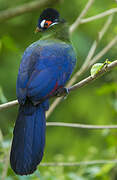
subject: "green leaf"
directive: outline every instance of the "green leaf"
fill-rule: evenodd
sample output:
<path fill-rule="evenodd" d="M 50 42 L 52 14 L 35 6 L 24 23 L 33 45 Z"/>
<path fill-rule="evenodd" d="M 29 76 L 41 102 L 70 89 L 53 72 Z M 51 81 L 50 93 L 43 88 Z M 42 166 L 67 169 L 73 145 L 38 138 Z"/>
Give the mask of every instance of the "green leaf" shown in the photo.
<path fill-rule="evenodd" d="M 103 66 L 103 63 L 97 63 L 93 65 L 91 69 L 91 76 L 93 76 L 99 72 Z"/>
<path fill-rule="evenodd" d="M 107 58 L 106 61 L 103 63 L 97 63 L 92 66 L 91 71 L 91 76 L 94 76 L 96 74 L 104 67 L 106 68 L 107 65 L 111 63 L 111 60 L 110 62 Z"/>

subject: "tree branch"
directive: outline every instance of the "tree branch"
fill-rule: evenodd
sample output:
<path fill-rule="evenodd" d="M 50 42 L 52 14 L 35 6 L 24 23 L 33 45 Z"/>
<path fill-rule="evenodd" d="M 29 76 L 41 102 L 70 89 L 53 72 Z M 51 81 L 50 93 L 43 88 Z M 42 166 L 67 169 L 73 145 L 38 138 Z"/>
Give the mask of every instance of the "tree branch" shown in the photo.
<path fill-rule="evenodd" d="M 18 105 L 18 100 L 14 100 L 7 103 L 3 104 L 0 105 L 0 110 L 2 110 L 13 106 Z"/>
<path fill-rule="evenodd" d="M 75 32 L 76 27 L 77 29 L 80 24 L 81 20 L 86 14 L 89 9 L 94 2 L 94 0 L 89 0 L 85 7 L 74 23 L 70 26 L 69 32 L 72 33 L 74 30 Z"/>
<path fill-rule="evenodd" d="M 104 35 L 107 31 L 110 26 L 110 24 L 111 24 L 113 19 L 113 15 L 110 15 L 106 22 L 105 23 L 102 28 L 98 33 L 97 39 L 96 39 L 92 45 L 86 58 L 84 63 L 81 68 L 79 72 L 79 74 L 82 74 L 86 69 L 88 64 L 93 57 L 94 54 L 99 43 L 102 39 Z"/>
<path fill-rule="evenodd" d="M 104 24 L 102 29 L 98 32 L 98 34 L 97 38 L 93 43 L 85 60 L 79 71 L 76 72 L 72 78 L 68 83 L 68 86 L 71 86 L 74 82 L 75 84 L 75 82 L 79 76 L 81 76 L 83 73 L 84 72 L 89 68 L 89 62 L 91 61 L 93 60 L 91 60 L 94 54 L 99 43 L 108 29 L 110 25 L 112 22 L 113 16 L 111 15 L 107 20 L 105 24 Z M 100 58 L 96 58 L 96 63 L 99 59 Z M 100 57 L 99 55 L 98 57 Z M 93 59 L 94 61 L 94 58 Z"/>
<path fill-rule="evenodd" d="M 104 12 L 94 16 L 87 18 L 81 20 L 80 23 L 81 24 L 87 23 L 95 20 L 103 18 L 103 17 L 108 16 L 112 14 L 117 13 L 117 8 L 112 8 L 114 9 L 110 9 Z"/>
<path fill-rule="evenodd" d="M 106 72 L 112 69 L 117 66 L 117 60 L 114 61 L 110 64 L 106 64 L 106 66 L 105 66 L 96 74 L 94 76 L 90 76 L 79 82 L 72 86 L 68 88 L 69 92 L 74 91 L 72 90 L 78 89 L 88 84 L 102 75 Z M 17 100 L 13 101 L 12 101 L 8 103 L 0 105 L 0 110 L 5 109 L 9 107 L 14 106 L 19 103 L 17 101 Z M 50 98 L 52 97 L 51 95 Z"/>
<path fill-rule="evenodd" d="M 117 129 L 117 125 L 88 125 L 84 124 L 72 123 L 56 122 L 48 122 L 47 121 L 46 126 L 50 126 L 65 127 L 79 128 L 88 129 L 94 129 L 92 130 L 97 129 L 97 130 L 100 129 Z"/>
<path fill-rule="evenodd" d="M 61 166 L 59 167 L 64 166 L 69 166 L 67 167 L 72 166 L 70 167 L 75 166 L 87 165 L 102 164 L 114 164 L 112 163 L 117 164 L 117 159 L 112 159 L 114 160 L 100 160 L 88 161 L 74 162 L 49 162 L 45 163 L 47 162 L 43 163 L 40 163 L 40 166 L 55 166 L 53 167 L 57 166 Z"/>
<path fill-rule="evenodd" d="M 49 6 L 51 4 L 55 2 L 57 2 L 60 0 L 41 0 L 39 1 L 34 1 L 33 3 L 33 1 L 29 3 L 25 3 L 24 5 L 21 5 L 17 7 L 1 11 L 0 14 L 0 22 L 6 20 L 7 20 L 16 16 L 18 16 L 22 14 L 36 10 L 41 8 L 45 6 Z"/>
<path fill-rule="evenodd" d="M 98 60 L 108 52 L 117 42 L 117 36 L 115 36 L 102 50 L 92 59 L 88 66 L 90 67 L 92 65 L 98 61 L 96 60 Z"/>

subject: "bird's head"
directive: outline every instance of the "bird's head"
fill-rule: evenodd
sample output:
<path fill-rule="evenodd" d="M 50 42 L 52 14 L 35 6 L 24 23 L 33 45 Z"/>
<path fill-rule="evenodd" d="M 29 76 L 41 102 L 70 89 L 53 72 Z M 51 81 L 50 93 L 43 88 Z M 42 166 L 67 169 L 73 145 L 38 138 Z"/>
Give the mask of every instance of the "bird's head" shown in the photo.
<path fill-rule="evenodd" d="M 44 10 L 41 14 L 39 18 L 37 27 L 35 31 L 36 32 L 43 32 L 49 30 L 58 25 L 61 24 L 65 23 L 65 20 L 60 18 L 60 16 L 58 11 L 52 8 L 48 8 Z"/>

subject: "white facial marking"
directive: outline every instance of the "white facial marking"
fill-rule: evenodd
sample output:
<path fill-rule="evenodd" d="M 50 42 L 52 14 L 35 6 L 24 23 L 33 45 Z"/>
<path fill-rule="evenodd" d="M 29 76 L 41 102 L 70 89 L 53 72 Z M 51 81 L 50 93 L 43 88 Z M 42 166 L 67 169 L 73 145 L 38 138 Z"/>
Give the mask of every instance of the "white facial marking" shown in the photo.
<path fill-rule="evenodd" d="M 50 27 L 54 25 L 59 23 L 57 22 L 53 23 L 48 27 Z"/>
<path fill-rule="evenodd" d="M 40 24 L 41 28 L 44 28 L 44 23 L 45 25 L 46 20 L 43 20 Z"/>

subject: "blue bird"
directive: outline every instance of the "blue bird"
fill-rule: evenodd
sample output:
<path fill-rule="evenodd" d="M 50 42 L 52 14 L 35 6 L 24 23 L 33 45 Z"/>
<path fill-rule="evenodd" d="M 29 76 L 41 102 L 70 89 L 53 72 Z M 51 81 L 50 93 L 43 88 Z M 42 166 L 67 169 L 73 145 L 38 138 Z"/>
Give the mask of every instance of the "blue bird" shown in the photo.
<path fill-rule="evenodd" d="M 19 69 L 17 80 L 16 94 L 20 105 L 18 114 L 15 125 L 13 134 L 13 138 L 11 150 L 10 159 L 11 166 L 15 173 L 21 175 L 27 175 L 32 173 L 36 170 L 37 166 L 41 161 L 43 157 L 45 142 L 45 134 L 46 126 L 45 113 L 49 107 L 49 96 L 55 94 L 57 90 L 63 87 L 68 80 L 75 67 L 76 59 L 75 53 L 69 38 L 68 26 L 65 20 L 61 19 L 59 14 L 57 10 L 50 8 L 46 8 L 40 16 L 36 30 L 36 32 L 40 32 L 42 34 L 42 38 L 32 44 L 25 50 Z"/>

